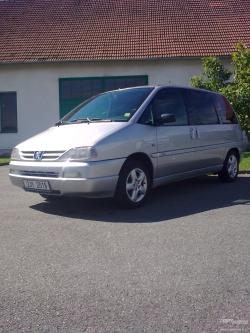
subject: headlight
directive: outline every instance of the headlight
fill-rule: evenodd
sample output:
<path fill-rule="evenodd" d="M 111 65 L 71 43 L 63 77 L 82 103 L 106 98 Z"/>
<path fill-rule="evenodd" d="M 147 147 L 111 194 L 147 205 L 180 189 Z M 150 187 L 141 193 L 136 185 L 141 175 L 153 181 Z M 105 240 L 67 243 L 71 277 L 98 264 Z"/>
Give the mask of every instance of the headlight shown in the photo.
<path fill-rule="evenodd" d="M 91 147 L 79 147 L 71 149 L 61 156 L 60 161 L 77 161 L 79 162 L 91 159 L 97 157 L 97 153 L 95 148 Z"/>
<path fill-rule="evenodd" d="M 17 161 L 21 160 L 20 154 L 18 148 L 13 148 L 11 155 L 11 160 L 16 160 Z"/>

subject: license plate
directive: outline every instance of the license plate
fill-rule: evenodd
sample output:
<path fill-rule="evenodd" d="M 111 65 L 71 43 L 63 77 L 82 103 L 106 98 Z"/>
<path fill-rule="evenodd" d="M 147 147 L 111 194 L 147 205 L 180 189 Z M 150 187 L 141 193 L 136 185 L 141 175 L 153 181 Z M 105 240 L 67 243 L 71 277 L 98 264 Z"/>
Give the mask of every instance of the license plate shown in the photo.
<path fill-rule="evenodd" d="M 49 182 L 47 181 L 28 180 L 27 180 L 24 180 L 24 187 L 26 190 L 42 192 L 49 192 L 51 191 Z"/>

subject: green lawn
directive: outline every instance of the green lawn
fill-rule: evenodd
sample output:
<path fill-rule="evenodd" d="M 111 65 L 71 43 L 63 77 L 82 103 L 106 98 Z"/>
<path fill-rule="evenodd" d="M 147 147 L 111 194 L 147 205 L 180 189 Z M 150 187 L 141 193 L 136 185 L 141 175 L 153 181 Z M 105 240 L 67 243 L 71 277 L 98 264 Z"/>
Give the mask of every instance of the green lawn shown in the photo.
<path fill-rule="evenodd" d="M 248 153 L 245 153 L 244 157 L 241 162 L 240 165 L 240 170 L 243 171 L 250 171 L 250 152 L 246 152 Z M 10 162 L 9 161 L 9 159 L 10 158 L 0 157 L 0 166 Z"/>
<path fill-rule="evenodd" d="M 4 157 L 0 157 L 0 166 L 3 165 L 8 164 L 10 160 L 9 158 Z"/>
<path fill-rule="evenodd" d="M 250 152 L 248 152 L 244 154 L 244 158 L 242 160 L 240 164 L 240 170 L 243 171 L 250 171 Z"/>

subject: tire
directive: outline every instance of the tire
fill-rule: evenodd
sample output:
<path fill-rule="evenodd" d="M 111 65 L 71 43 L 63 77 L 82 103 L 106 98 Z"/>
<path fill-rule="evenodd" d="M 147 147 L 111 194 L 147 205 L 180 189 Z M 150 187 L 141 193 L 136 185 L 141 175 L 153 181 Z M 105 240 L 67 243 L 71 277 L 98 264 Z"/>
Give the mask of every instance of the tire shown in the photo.
<path fill-rule="evenodd" d="M 148 193 L 150 189 L 151 181 L 149 171 L 145 164 L 140 161 L 132 160 L 126 162 L 121 171 L 119 178 L 115 195 L 115 199 L 117 204 L 122 207 L 127 208 L 135 208 L 141 206 L 145 201 Z"/>
<path fill-rule="evenodd" d="M 233 150 L 228 153 L 226 158 L 222 169 L 218 174 L 220 180 L 224 182 L 232 182 L 236 180 L 238 175 L 239 169 L 239 158 L 237 153 Z"/>

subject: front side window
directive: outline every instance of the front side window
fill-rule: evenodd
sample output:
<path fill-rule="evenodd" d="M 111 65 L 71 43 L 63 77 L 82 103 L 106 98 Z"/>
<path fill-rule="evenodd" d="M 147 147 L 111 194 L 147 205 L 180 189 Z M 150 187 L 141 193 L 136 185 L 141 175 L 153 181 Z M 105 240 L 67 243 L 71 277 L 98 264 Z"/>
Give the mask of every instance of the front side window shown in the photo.
<path fill-rule="evenodd" d="M 148 96 L 152 92 L 153 88 L 146 87 L 148 88 L 137 88 L 122 90 L 114 91 L 102 94 L 90 99 L 82 104 L 67 115 L 62 119 L 63 122 L 67 122 L 71 123 L 83 121 L 120 121 L 125 122 L 129 120 L 135 113 Z"/>
<path fill-rule="evenodd" d="M 156 95 L 153 100 L 144 112 L 139 122 L 143 124 L 152 124 L 160 118 L 162 114 L 170 114 L 175 116 L 175 121 L 170 122 L 163 125 L 166 126 L 184 126 L 188 124 L 188 119 L 185 104 L 183 98 L 181 89 L 171 88 L 167 88 L 159 91 Z"/>
<path fill-rule="evenodd" d="M 7 92 L 5 93 L 0 93 L 0 132 L 3 133 L 13 133 L 17 132 L 17 104 L 16 93 L 14 92 Z"/>
<path fill-rule="evenodd" d="M 213 101 L 212 95 L 213 94 L 202 91 L 191 90 L 187 90 L 186 92 L 188 112 L 189 114 L 190 124 L 193 125 L 205 125 L 218 124 L 219 120 L 217 115 Z"/>

